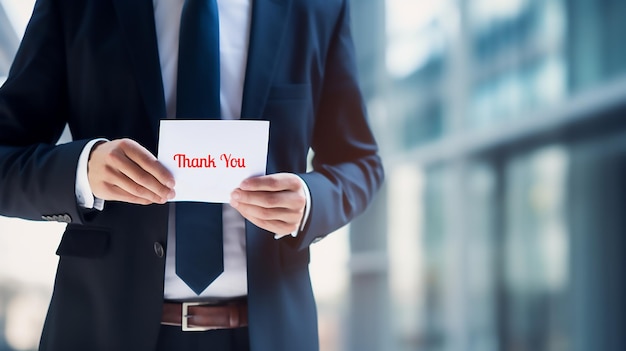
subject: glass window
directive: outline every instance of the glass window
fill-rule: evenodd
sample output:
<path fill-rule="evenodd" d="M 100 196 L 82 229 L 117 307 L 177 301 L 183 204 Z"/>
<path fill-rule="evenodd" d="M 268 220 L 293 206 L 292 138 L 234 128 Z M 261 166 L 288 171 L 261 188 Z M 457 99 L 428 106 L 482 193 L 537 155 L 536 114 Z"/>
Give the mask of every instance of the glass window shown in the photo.
<path fill-rule="evenodd" d="M 388 42 L 386 53 L 387 68 L 392 77 L 399 79 L 406 77 L 425 66 L 433 59 L 442 55 L 447 45 L 444 17 L 448 10 L 448 1 L 387 0 L 385 3 L 386 7 L 386 21 Z"/>
<path fill-rule="evenodd" d="M 565 42 L 565 12 L 562 0 L 549 0 L 543 1 L 525 0 L 507 1 L 484 0 L 469 2 L 469 19 L 471 31 L 471 43 L 474 59 L 473 88 L 469 95 L 471 109 L 467 117 L 467 126 L 474 128 L 484 128 L 515 119 L 533 115 L 533 112 L 562 101 L 567 94 L 567 66 L 563 47 Z"/>
<path fill-rule="evenodd" d="M 389 248 L 390 252 L 390 277 L 394 338 L 393 350 L 408 351 L 412 350 L 439 351 L 457 350 L 494 351 L 498 349 L 495 296 L 496 272 L 494 231 L 496 178 L 492 168 L 481 164 L 472 164 L 465 167 L 439 167 L 426 170 L 408 164 L 393 169 L 389 174 L 390 196 Z"/>
<path fill-rule="evenodd" d="M 425 306 L 423 296 L 426 279 L 424 272 L 424 261 L 425 249 L 421 243 L 424 233 L 423 229 L 425 216 L 423 204 L 421 200 L 424 195 L 423 173 L 420 169 L 412 165 L 403 165 L 388 171 L 389 197 L 388 247 L 389 251 L 390 269 L 389 275 L 392 306 L 392 329 L 394 346 L 388 349 L 399 351 L 409 351 L 419 349 L 423 344 L 423 325 L 418 316 Z"/>
<path fill-rule="evenodd" d="M 623 34 L 626 29 L 626 23 L 623 19 L 626 15 L 626 5 L 623 1 L 605 0 L 573 0 L 568 2 L 569 6 L 568 10 L 570 26 L 568 28 L 568 60 L 570 61 L 571 87 L 573 91 L 577 91 L 592 87 L 603 81 L 609 80 L 618 75 L 626 72 L 626 49 L 623 44 Z"/>
<path fill-rule="evenodd" d="M 566 225 L 566 192 L 568 161 L 568 152 L 560 146 L 551 146 L 512 159 L 506 166 L 506 187 L 505 191 L 506 205 L 506 229 L 503 248 L 504 282 L 503 338 L 505 350 L 549 351 L 569 350 L 566 343 L 567 337 L 567 326 L 566 322 L 567 310 L 566 299 L 568 291 L 569 237 Z"/>

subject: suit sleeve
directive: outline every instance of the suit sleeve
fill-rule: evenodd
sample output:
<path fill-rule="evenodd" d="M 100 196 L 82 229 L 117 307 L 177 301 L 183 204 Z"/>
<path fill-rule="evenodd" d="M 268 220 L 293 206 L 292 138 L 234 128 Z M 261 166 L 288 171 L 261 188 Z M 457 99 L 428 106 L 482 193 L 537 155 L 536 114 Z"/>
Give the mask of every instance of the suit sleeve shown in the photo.
<path fill-rule="evenodd" d="M 64 44 L 60 21 L 53 0 L 39 0 L 36 4 L 32 17 L 5 84 L 0 89 L 0 215 L 36 220 L 41 220 L 43 216 L 67 215 L 77 222 L 81 217 L 75 198 L 75 178 L 77 161 L 86 141 L 71 142 L 63 145 L 55 145 L 67 121 L 66 68 Z"/>
<path fill-rule="evenodd" d="M 314 152 L 313 167 L 314 171 L 301 176 L 311 191 L 311 210 L 308 222 L 304 231 L 300 233 L 296 242 L 299 249 L 304 249 L 316 239 L 322 237 L 346 224 L 356 216 L 364 211 L 381 185 L 384 177 L 382 165 L 377 146 L 367 122 L 364 102 L 358 86 L 354 49 L 350 31 L 347 0 L 345 2 L 330 45 L 326 61 L 323 85 L 313 135 L 312 148 Z"/>

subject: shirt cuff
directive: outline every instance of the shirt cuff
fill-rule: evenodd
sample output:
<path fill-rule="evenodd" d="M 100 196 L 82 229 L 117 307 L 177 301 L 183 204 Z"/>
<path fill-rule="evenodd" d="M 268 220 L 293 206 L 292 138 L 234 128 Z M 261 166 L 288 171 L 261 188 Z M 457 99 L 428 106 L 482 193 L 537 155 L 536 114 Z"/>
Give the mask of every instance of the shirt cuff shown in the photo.
<path fill-rule="evenodd" d="M 105 201 L 94 196 L 88 180 L 88 162 L 91 151 L 98 142 L 105 141 L 109 141 L 106 139 L 94 139 L 85 145 L 80 155 L 78 162 L 76 174 L 75 193 L 77 202 L 80 207 L 87 209 L 92 209 L 103 210 Z"/>
<path fill-rule="evenodd" d="M 306 200 L 304 212 L 302 220 L 299 228 L 293 232 L 289 234 L 279 235 L 277 234 L 273 237 L 277 240 L 282 238 L 286 236 L 297 237 L 298 233 L 303 230 L 305 226 L 309 216 L 310 212 L 311 197 L 309 188 L 305 181 L 300 177 L 298 177 L 302 185 L 303 191 L 305 195 Z"/>

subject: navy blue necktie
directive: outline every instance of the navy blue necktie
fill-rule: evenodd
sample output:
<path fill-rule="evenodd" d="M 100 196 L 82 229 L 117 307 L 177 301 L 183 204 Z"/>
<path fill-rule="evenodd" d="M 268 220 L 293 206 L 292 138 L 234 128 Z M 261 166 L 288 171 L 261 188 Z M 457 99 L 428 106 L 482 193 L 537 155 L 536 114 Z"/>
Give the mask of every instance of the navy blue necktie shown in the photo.
<path fill-rule="evenodd" d="M 177 90 L 177 118 L 186 119 L 220 119 L 220 77 L 219 54 L 219 20 L 216 0 L 186 0 L 182 12 L 180 29 Z M 198 295 L 223 272 L 222 204 L 181 202 L 176 204 L 176 274 Z"/>

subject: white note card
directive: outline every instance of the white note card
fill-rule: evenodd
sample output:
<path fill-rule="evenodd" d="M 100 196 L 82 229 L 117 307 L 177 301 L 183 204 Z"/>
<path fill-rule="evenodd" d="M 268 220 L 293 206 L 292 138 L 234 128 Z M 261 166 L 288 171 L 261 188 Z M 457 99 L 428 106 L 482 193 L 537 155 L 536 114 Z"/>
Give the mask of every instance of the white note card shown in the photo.
<path fill-rule="evenodd" d="M 158 159 L 174 175 L 176 196 L 172 201 L 184 201 L 226 203 L 230 202 L 230 194 L 245 179 L 250 177 L 264 175 L 266 171 L 269 134 L 269 121 L 247 120 L 162 120 L 160 124 Z"/>

